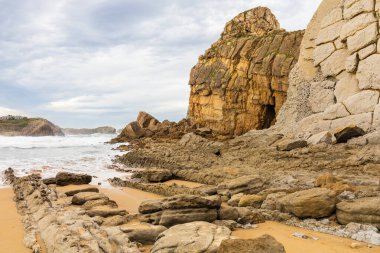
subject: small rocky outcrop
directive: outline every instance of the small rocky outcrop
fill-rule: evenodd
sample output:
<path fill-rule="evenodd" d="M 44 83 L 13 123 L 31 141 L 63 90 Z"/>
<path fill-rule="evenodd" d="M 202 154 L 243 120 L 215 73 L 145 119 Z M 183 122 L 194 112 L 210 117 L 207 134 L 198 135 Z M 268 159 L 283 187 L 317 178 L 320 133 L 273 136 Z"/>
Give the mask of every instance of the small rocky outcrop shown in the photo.
<path fill-rule="evenodd" d="M 321 218 L 330 216 L 335 211 L 336 199 L 336 193 L 330 190 L 323 188 L 314 188 L 308 190 L 300 191 L 287 195 L 279 199 L 279 203 L 283 211 L 289 212 L 300 218 Z"/>
<path fill-rule="evenodd" d="M 39 118 L 30 118 L 18 116 L 6 116 L 4 117 L 0 117 L 0 135 L 11 136 L 29 136 L 33 137 L 44 136 L 64 136 L 64 134 L 60 128 L 49 121 L 45 119 Z"/>
<path fill-rule="evenodd" d="M 264 181 L 259 177 L 255 175 L 250 175 L 252 176 L 245 176 L 230 180 L 225 182 L 218 185 L 218 194 L 223 195 L 230 197 L 233 195 L 240 193 L 253 194 L 258 192 L 262 190 L 264 185 Z"/>
<path fill-rule="evenodd" d="M 153 253 L 167 253 L 182 252 L 205 253 L 216 253 L 222 241 L 230 238 L 231 232 L 227 227 L 214 225 L 210 223 L 198 221 L 174 226 L 160 234 L 151 251 Z"/>
<path fill-rule="evenodd" d="M 158 236 L 168 228 L 159 225 L 157 226 L 149 224 L 138 224 L 136 225 L 122 225 L 120 228 L 128 237 L 130 240 L 144 244 L 154 244 L 156 241 Z"/>
<path fill-rule="evenodd" d="M 286 253 L 284 246 L 276 240 L 276 239 L 269 235 L 265 235 L 255 239 L 229 239 L 222 241 L 217 253 L 228 253 L 232 252 L 247 253 Z"/>
<path fill-rule="evenodd" d="M 303 35 L 303 31 L 289 32 L 282 30 L 276 18 L 268 8 L 258 7 L 242 13 L 226 24 L 220 39 L 215 43 L 200 57 L 196 66 L 192 69 L 189 82 L 191 89 L 189 104 L 188 116 L 191 122 L 210 129 L 214 132 L 221 135 L 240 135 L 252 129 L 260 129 L 267 128 L 274 124 L 276 116 L 282 105 L 286 101 L 288 85 L 288 75 L 298 58 L 300 45 Z"/>
<path fill-rule="evenodd" d="M 130 123 L 124 128 L 117 138 L 113 139 L 111 142 L 115 143 L 122 142 L 127 142 L 140 139 L 149 137 L 152 138 L 159 138 L 180 139 L 184 134 L 195 131 L 196 127 L 190 124 L 188 120 L 183 120 L 177 123 L 164 120 L 166 121 L 161 122 L 149 114 L 145 112 L 139 112 L 137 120 Z"/>
<path fill-rule="evenodd" d="M 172 179 L 173 177 L 173 175 L 171 171 L 170 170 L 162 169 L 145 169 L 147 170 L 142 170 L 136 171 L 132 174 L 131 178 L 134 179 L 141 179 L 141 180 L 154 183 L 159 182 L 164 182 Z"/>
<path fill-rule="evenodd" d="M 150 223 L 156 225 L 161 225 L 168 227 L 179 224 L 196 221 L 203 221 L 212 222 L 216 220 L 218 216 L 217 210 L 221 207 L 221 199 L 217 197 L 203 197 L 191 195 L 179 195 L 163 199 L 144 201 L 139 207 L 139 211 L 141 214 L 140 221 Z"/>
<path fill-rule="evenodd" d="M 57 174 L 55 178 L 55 183 L 59 186 L 74 185 L 78 185 L 89 184 L 92 180 L 92 176 L 85 174 L 77 174 L 65 172 L 61 172 Z"/>
<path fill-rule="evenodd" d="M 380 230 L 380 197 L 372 197 L 370 198 L 366 198 L 358 199 L 350 202 L 344 201 L 346 202 L 340 202 L 337 206 L 337 218 L 340 224 L 348 224 L 352 222 L 364 224 L 371 224 L 377 226 Z"/>

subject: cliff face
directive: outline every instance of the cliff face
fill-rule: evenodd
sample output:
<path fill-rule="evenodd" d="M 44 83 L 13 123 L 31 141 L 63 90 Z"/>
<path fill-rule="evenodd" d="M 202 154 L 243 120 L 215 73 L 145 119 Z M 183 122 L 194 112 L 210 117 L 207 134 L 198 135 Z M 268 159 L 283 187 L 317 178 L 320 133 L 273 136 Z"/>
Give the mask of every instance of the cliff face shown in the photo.
<path fill-rule="evenodd" d="M 11 136 L 64 136 L 64 134 L 60 128 L 52 123 L 45 119 L 39 118 L 32 118 L 7 116 L 0 118 L 0 135 Z"/>
<path fill-rule="evenodd" d="M 240 14 L 228 22 L 220 39 L 199 58 L 199 63 L 191 70 L 190 81 L 191 91 L 189 105 L 188 116 L 192 124 L 210 128 L 216 133 L 224 135 L 240 135 L 252 129 L 261 129 L 270 127 L 275 121 L 276 116 L 287 97 L 288 81 L 288 74 L 297 61 L 299 54 L 299 47 L 304 33 L 303 31 L 289 32 L 280 29 L 280 25 L 269 9 L 260 7 Z"/>
<path fill-rule="evenodd" d="M 368 132 L 380 129 L 380 36 L 379 32 L 380 10 L 380 0 L 324 0 L 315 14 L 308 27 L 302 43 L 299 61 L 291 73 L 290 84 L 288 95 L 288 100 L 278 118 L 278 126 L 282 128 L 284 132 L 294 133 L 301 137 L 306 137 L 326 131 L 333 131 L 351 125 L 355 125 Z"/>

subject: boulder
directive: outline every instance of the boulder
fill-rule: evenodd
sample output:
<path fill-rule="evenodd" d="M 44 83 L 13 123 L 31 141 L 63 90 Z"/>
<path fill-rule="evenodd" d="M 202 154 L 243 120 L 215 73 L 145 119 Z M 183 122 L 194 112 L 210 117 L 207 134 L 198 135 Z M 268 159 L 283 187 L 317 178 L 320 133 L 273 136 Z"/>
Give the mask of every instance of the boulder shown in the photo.
<path fill-rule="evenodd" d="M 47 185 L 57 184 L 56 183 L 56 178 L 54 177 L 50 178 L 43 179 L 43 183 Z"/>
<path fill-rule="evenodd" d="M 132 140 L 141 138 L 145 136 L 146 132 L 139 124 L 137 121 L 135 121 L 130 123 L 125 127 L 120 135 L 123 136 L 124 139 L 128 140 Z"/>
<path fill-rule="evenodd" d="M 249 207 L 260 208 L 265 198 L 263 196 L 257 195 L 245 195 L 241 197 L 238 206 L 241 207 Z"/>
<path fill-rule="evenodd" d="M 56 175 L 56 183 L 58 186 L 77 185 L 89 184 L 92 180 L 92 176 L 84 174 L 78 174 L 63 172 L 61 172 Z"/>
<path fill-rule="evenodd" d="M 77 194 L 77 193 L 86 192 L 93 192 L 98 193 L 99 191 L 99 189 L 95 187 L 90 187 L 88 188 L 73 190 L 65 192 L 65 195 L 68 196 L 73 196 Z"/>
<path fill-rule="evenodd" d="M 218 253 L 229 253 L 233 252 L 246 253 L 286 253 L 284 246 L 276 240 L 276 239 L 269 235 L 264 235 L 260 237 L 253 239 L 231 239 L 223 240 L 218 250 Z"/>
<path fill-rule="evenodd" d="M 296 149 L 307 147 L 308 143 L 306 142 L 308 141 L 302 140 L 285 139 L 281 140 L 277 143 L 277 150 L 280 151 L 290 151 Z"/>
<path fill-rule="evenodd" d="M 112 216 L 124 216 L 128 214 L 129 213 L 125 210 L 117 209 L 101 206 L 97 207 L 95 207 L 91 209 L 86 211 L 86 214 L 91 217 L 99 216 L 105 218 Z"/>
<path fill-rule="evenodd" d="M 161 214 L 159 223 L 154 223 L 155 225 L 159 224 L 168 227 L 170 227 L 174 225 L 186 223 L 196 221 L 203 221 L 212 222 L 216 220 L 217 220 L 218 214 L 216 209 L 198 208 L 189 208 L 191 209 L 169 210 L 164 210 Z M 141 217 L 141 219 L 143 222 L 145 217 Z M 150 215 L 145 215 L 148 216 Z"/>
<path fill-rule="evenodd" d="M 276 193 L 272 193 L 267 195 L 266 199 L 264 201 L 261 206 L 262 209 L 272 210 L 276 210 L 279 209 L 278 204 L 278 200 L 283 197 L 287 195 L 287 193 L 285 192 L 278 192 Z"/>
<path fill-rule="evenodd" d="M 132 178 L 140 178 L 153 183 L 160 182 L 164 182 L 169 180 L 172 179 L 173 175 L 171 171 L 166 169 L 145 169 L 147 170 L 137 171 L 132 174 Z"/>
<path fill-rule="evenodd" d="M 324 187 L 330 184 L 333 184 L 341 181 L 340 179 L 336 177 L 332 174 L 331 173 L 327 173 L 325 174 L 320 175 L 316 178 L 315 185 L 317 187 Z"/>
<path fill-rule="evenodd" d="M 100 199 L 89 200 L 87 201 L 81 206 L 85 209 L 91 209 L 98 206 L 107 206 L 111 208 L 117 208 L 118 206 L 116 202 L 107 198 L 102 198 Z"/>
<path fill-rule="evenodd" d="M 221 199 L 218 197 L 202 197 L 191 195 L 179 195 L 159 200 L 142 202 L 139 208 L 139 212 L 143 214 L 139 218 L 143 222 L 151 223 L 155 225 L 162 225 L 168 227 L 179 224 L 195 221 L 205 221 L 212 222 L 216 220 L 218 216 L 217 210 L 221 207 Z"/>
<path fill-rule="evenodd" d="M 316 187 L 320 187 L 329 189 L 333 191 L 338 195 L 344 192 L 349 191 L 354 191 L 354 187 L 351 185 L 342 181 L 342 180 L 336 177 L 329 173 L 321 175 L 316 179 L 315 185 Z"/>
<path fill-rule="evenodd" d="M 355 126 L 356 125 L 352 125 L 339 129 L 337 129 L 334 134 L 335 137 L 337 141 L 337 143 L 345 143 L 349 140 L 353 138 L 358 137 L 365 135 L 365 131 L 359 127 Z"/>
<path fill-rule="evenodd" d="M 108 201 L 109 199 L 106 195 L 102 193 L 90 192 L 81 192 L 74 195 L 71 202 L 75 205 L 82 205 L 86 203 L 87 201 L 96 200 L 104 200 Z"/>
<path fill-rule="evenodd" d="M 203 144 L 207 142 L 207 139 L 204 138 L 194 133 L 188 133 L 183 136 L 179 142 L 180 145 L 183 146 L 195 146 Z"/>
<path fill-rule="evenodd" d="M 230 197 L 233 195 L 240 193 L 253 194 L 259 192 L 263 189 L 264 185 L 264 181 L 260 177 L 255 175 L 250 175 L 252 176 L 245 176 L 224 182 L 218 185 L 218 191 L 217 189 L 218 194 L 223 195 Z"/>
<path fill-rule="evenodd" d="M 137 121 L 138 125 L 142 128 L 148 128 L 156 125 L 160 123 L 158 120 L 151 115 L 145 112 L 139 112 L 137 119 Z"/>
<path fill-rule="evenodd" d="M 160 234 L 151 251 L 151 253 L 189 252 L 194 253 L 216 253 L 222 241 L 230 238 L 231 230 L 226 227 L 219 226 L 205 222 L 192 222 L 189 223 L 178 225 L 172 227 Z"/>
<path fill-rule="evenodd" d="M 103 223 L 102 221 L 102 226 L 119 226 L 125 224 L 129 222 L 131 218 L 126 215 L 114 215 L 116 216 L 111 216 L 104 218 Z M 101 216 L 96 216 L 99 217 Z"/>
<path fill-rule="evenodd" d="M 144 244 L 154 244 L 158 236 L 167 229 L 166 227 L 162 226 L 157 226 L 149 224 L 140 224 L 136 225 L 124 225 L 120 227 L 121 231 L 125 233 L 130 240 L 134 242 L 138 242 Z"/>
<path fill-rule="evenodd" d="M 323 143 L 328 144 L 332 144 L 335 142 L 335 138 L 329 131 L 325 131 L 318 134 L 316 134 L 312 136 L 307 140 L 308 144 L 315 145 Z"/>
<path fill-rule="evenodd" d="M 341 202 L 337 205 L 337 218 L 339 223 L 344 225 L 352 222 L 366 224 L 370 224 L 376 226 L 380 229 L 380 197 L 371 197 L 369 198 L 364 198 L 351 201 L 347 201 Z"/>
<path fill-rule="evenodd" d="M 234 221 L 238 220 L 239 216 L 238 210 L 236 208 L 228 206 L 222 205 L 218 211 L 218 219 L 221 220 L 234 220 Z"/>
<path fill-rule="evenodd" d="M 237 207 L 239 204 L 240 200 L 244 195 L 243 193 L 240 193 L 236 194 L 232 196 L 231 197 L 228 201 L 229 202 L 227 202 L 229 206 L 232 206 Z"/>
<path fill-rule="evenodd" d="M 314 189 L 305 190 L 296 192 L 283 197 L 279 199 L 280 211 L 288 212 L 300 218 L 321 218 L 330 216 L 335 210 L 336 200 L 336 196 L 335 192 L 325 188 L 312 188 Z"/>
<path fill-rule="evenodd" d="M 252 210 L 245 207 L 240 207 L 238 208 L 237 208 L 239 216 L 238 222 L 242 224 L 255 224 L 265 222 L 265 220 L 264 216 L 260 212 L 256 210 Z"/>

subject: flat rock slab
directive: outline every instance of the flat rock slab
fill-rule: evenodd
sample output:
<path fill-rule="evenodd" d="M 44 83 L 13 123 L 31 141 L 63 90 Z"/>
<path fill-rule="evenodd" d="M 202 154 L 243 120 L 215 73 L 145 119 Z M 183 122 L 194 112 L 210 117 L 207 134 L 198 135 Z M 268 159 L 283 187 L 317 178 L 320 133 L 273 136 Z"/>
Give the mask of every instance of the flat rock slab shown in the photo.
<path fill-rule="evenodd" d="M 108 207 L 103 207 L 96 207 L 90 210 L 88 210 L 87 209 L 86 214 L 91 217 L 99 216 L 105 218 L 112 216 L 124 216 L 128 214 L 129 213 L 125 210 L 119 209 L 112 209 Z"/>
<path fill-rule="evenodd" d="M 213 252 L 216 253 L 222 241 L 230 238 L 231 230 L 226 227 L 220 226 L 205 222 L 193 222 L 174 226 L 160 234 L 156 242 L 151 250 L 151 253 L 185 252 L 198 253 L 209 253 Z"/>
<path fill-rule="evenodd" d="M 86 203 L 88 201 L 94 200 L 98 200 L 102 199 L 105 200 L 109 200 L 109 199 L 106 195 L 102 193 L 90 192 L 82 192 L 74 195 L 72 199 L 72 204 L 77 205 L 82 205 Z"/>
<path fill-rule="evenodd" d="M 141 224 L 137 225 L 124 225 L 120 227 L 121 231 L 125 233 L 130 240 L 135 242 L 139 242 L 143 244 L 154 244 L 158 236 L 167 229 L 166 227 L 159 225 L 157 226 L 149 224 Z"/>
<path fill-rule="evenodd" d="M 258 192 L 261 191 L 264 185 L 264 181 L 258 176 L 254 175 L 252 176 L 245 176 L 241 177 L 222 183 L 218 185 L 218 191 L 217 189 L 218 194 L 227 196 L 231 197 L 231 196 L 236 194 L 241 193 L 253 194 Z"/>
<path fill-rule="evenodd" d="M 269 235 L 265 235 L 255 239 L 229 239 L 222 241 L 222 242 L 217 252 L 220 253 L 229 253 L 233 252 L 246 253 L 286 253 L 284 246 L 276 240 L 276 239 Z"/>
<path fill-rule="evenodd" d="M 371 224 L 380 228 L 380 197 L 372 197 L 370 198 L 363 198 L 348 202 L 340 202 L 337 206 L 337 218 L 340 223 L 345 225 L 352 222 L 364 224 Z"/>
<path fill-rule="evenodd" d="M 219 208 L 221 205 L 221 199 L 216 197 L 203 197 L 192 195 L 183 194 L 179 195 L 162 199 L 145 201 L 140 204 L 139 208 L 139 212 L 143 214 L 153 213 L 158 211 L 165 210 L 176 209 L 199 208 Z"/>
<path fill-rule="evenodd" d="M 99 191 L 99 189 L 95 187 L 90 187 L 88 188 L 73 190 L 65 192 L 66 195 L 69 196 L 73 196 L 77 194 L 77 193 L 86 192 L 93 192 L 98 193 Z"/>

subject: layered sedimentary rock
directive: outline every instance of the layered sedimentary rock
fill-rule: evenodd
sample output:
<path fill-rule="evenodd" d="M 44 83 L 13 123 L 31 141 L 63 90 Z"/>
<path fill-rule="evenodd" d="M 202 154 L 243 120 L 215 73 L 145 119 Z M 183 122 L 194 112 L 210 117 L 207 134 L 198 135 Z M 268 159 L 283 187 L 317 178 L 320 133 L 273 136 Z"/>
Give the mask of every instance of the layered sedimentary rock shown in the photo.
<path fill-rule="evenodd" d="M 294 130 L 302 136 L 308 136 L 325 131 L 332 131 L 352 125 L 359 127 L 367 132 L 380 128 L 380 111 L 379 98 L 380 88 L 379 11 L 380 5 L 379 1 L 369 0 L 324 0 L 309 25 L 302 42 L 299 62 L 294 68 L 290 76 L 290 87 L 288 93 L 288 100 L 278 118 L 279 125 L 283 126 L 286 133 Z"/>
<path fill-rule="evenodd" d="M 291 32 L 282 31 L 276 18 L 268 8 L 259 7 L 240 14 L 227 24 L 219 40 L 199 58 L 199 63 L 191 70 L 190 81 L 191 91 L 189 105 L 188 116 L 192 123 L 212 129 L 216 133 L 224 135 L 240 135 L 252 129 L 261 129 L 270 127 L 275 121 L 276 116 L 287 97 L 288 81 L 288 74 L 297 61 L 299 53 L 299 48 L 303 35 L 303 31 Z"/>

